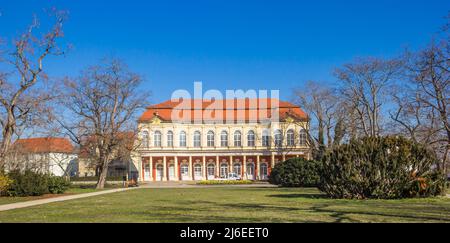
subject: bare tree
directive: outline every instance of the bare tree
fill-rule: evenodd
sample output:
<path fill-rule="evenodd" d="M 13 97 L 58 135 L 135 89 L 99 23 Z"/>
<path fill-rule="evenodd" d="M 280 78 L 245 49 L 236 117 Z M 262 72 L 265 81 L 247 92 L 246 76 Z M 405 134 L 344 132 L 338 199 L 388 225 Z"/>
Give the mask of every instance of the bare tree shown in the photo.
<path fill-rule="evenodd" d="M 32 89 L 38 83 L 43 82 L 48 78 L 44 72 L 43 61 L 50 55 L 59 55 L 63 54 L 56 41 L 63 36 L 62 27 L 67 15 L 66 12 L 53 10 L 50 14 L 55 18 L 54 24 L 50 30 L 39 37 L 35 36 L 39 27 L 39 23 L 36 17 L 26 31 L 18 39 L 14 41 L 13 50 L 11 54 L 0 60 L 12 68 L 9 70 L 0 70 L 0 126 L 1 130 L 0 147 L 0 170 L 3 170 L 5 165 L 5 159 L 11 146 L 13 137 L 20 131 L 23 131 L 23 127 L 31 122 L 31 118 L 36 117 L 42 104 L 49 99 L 48 95 Z"/>
<path fill-rule="evenodd" d="M 347 105 L 347 113 L 351 115 L 354 120 L 354 127 L 349 129 L 356 130 L 354 136 L 379 136 L 382 131 L 382 121 L 383 105 L 387 104 L 387 99 L 391 86 L 398 77 L 400 73 L 403 62 L 399 59 L 386 60 L 377 58 L 361 58 L 352 63 L 346 64 L 340 68 L 336 69 L 335 74 L 342 82 L 341 92 L 345 98 Z"/>
<path fill-rule="evenodd" d="M 99 65 L 91 67 L 84 71 L 80 77 L 73 80 L 66 80 L 62 102 L 63 106 L 67 111 L 62 118 L 58 119 L 59 123 L 64 129 L 67 135 L 71 137 L 73 141 L 83 147 L 88 148 L 89 155 L 96 162 L 96 166 L 99 177 L 97 184 L 98 189 L 103 188 L 106 180 L 108 166 L 112 160 L 116 159 L 125 149 L 135 149 L 131 146 L 137 133 L 136 128 L 136 113 L 147 105 L 148 94 L 139 89 L 142 79 L 140 76 L 129 71 L 127 67 L 123 62 L 116 60 L 106 60 Z"/>
<path fill-rule="evenodd" d="M 307 131 L 311 146 L 317 159 L 321 156 L 325 150 L 341 143 L 345 136 L 344 115 L 342 101 L 333 88 L 317 82 L 311 81 L 305 85 L 305 87 L 294 90 L 295 103 L 299 104 L 312 118 L 311 124 L 311 128 L 303 128 Z"/>
<path fill-rule="evenodd" d="M 438 44 L 432 43 L 426 48 L 416 53 L 408 53 L 405 55 L 406 81 L 403 85 L 403 92 L 399 92 L 393 97 L 397 104 L 395 111 L 391 113 L 391 118 L 401 126 L 400 131 L 405 133 L 414 140 L 425 144 L 431 147 L 440 155 L 442 164 L 437 166 L 446 172 L 447 168 L 446 163 L 448 161 L 450 146 L 450 86 L 449 63 L 449 45 L 448 40 Z"/>

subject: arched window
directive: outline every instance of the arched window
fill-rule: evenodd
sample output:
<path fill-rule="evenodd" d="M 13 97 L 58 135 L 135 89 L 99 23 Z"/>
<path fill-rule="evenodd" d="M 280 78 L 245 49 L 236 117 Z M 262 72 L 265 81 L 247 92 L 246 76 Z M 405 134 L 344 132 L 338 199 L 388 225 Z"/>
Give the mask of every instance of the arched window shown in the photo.
<path fill-rule="evenodd" d="M 150 147 L 149 146 L 149 133 L 147 131 L 143 131 L 142 134 L 142 146 L 146 148 Z"/>
<path fill-rule="evenodd" d="M 197 178 L 202 176 L 202 166 L 199 164 L 195 164 L 194 167 L 194 176 Z"/>
<path fill-rule="evenodd" d="M 234 146 L 237 147 L 241 147 L 242 145 L 241 137 L 241 133 L 240 131 L 236 131 L 234 134 Z"/>
<path fill-rule="evenodd" d="M 195 131 L 194 134 L 194 142 L 193 140 L 194 147 L 201 147 L 201 133 L 199 131 Z"/>
<path fill-rule="evenodd" d="M 182 176 L 188 176 L 189 174 L 189 165 L 184 163 L 183 163 L 180 168 L 180 172 Z"/>
<path fill-rule="evenodd" d="M 157 164 L 156 169 L 156 180 L 161 181 L 163 177 L 164 169 L 163 165 L 161 164 Z"/>
<path fill-rule="evenodd" d="M 239 177 L 241 174 L 241 163 L 234 163 L 233 168 L 233 172 L 237 174 Z"/>
<path fill-rule="evenodd" d="M 180 134 L 180 140 L 179 144 L 180 142 L 180 147 L 184 147 L 188 146 L 186 144 L 186 132 L 182 131 Z"/>
<path fill-rule="evenodd" d="M 280 147 L 282 146 L 282 134 L 281 130 L 276 130 L 274 136 L 275 140 L 274 143 L 275 141 L 275 146 Z"/>
<path fill-rule="evenodd" d="M 247 137 L 247 146 L 252 147 L 256 146 L 255 145 L 255 135 L 254 130 L 253 132 L 252 130 L 248 132 Z"/>
<path fill-rule="evenodd" d="M 215 136 L 213 131 L 209 131 L 207 134 L 207 146 L 210 147 L 214 147 L 215 145 Z"/>
<path fill-rule="evenodd" d="M 288 129 L 287 136 L 287 146 L 295 146 L 295 143 L 294 132 L 291 128 L 289 131 Z"/>
<path fill-rule="evenodd" d="M 264 130 L 262 134 L 262 146 L 266 146 L 266 147 L 270 146 L 270 137 L 269 132 L 268 130 Z"/>
<path fill-rule="evenodd" d="M 260 168 L 260 179 L 262 180 L 266 180 L 268 175 L 268 167 L 266 163 L 261 163 Z"/>
<path fill-rule="evenodd" d="M 154 147 L 161 147 L 161 132 L 159 131 L 155 131 L 154 136 Z"/>
<path fill-rule="evenodd" d="M 208 177 L 214 177 L 215 175 L 215 165 L 213 163 L 209 163 L 211 164 L 208 164 L 207 169 L 207 173 Z"/>
<path fill-rule="evenodd" d="M 221 134 L 221 147 L 227 147 L 228 145 L 228 133 L 226 131 L 222 131 Z"/>
<path fill-rule="evenodd" d="M 173 133 L 172 131 L 168 131 L 167 136 L 167 146 L 169 147 L 173 147 Z"/>
<path fill-rule="evenodd" d="M 228 174 L 228 164 L 226 163 L 222 163 L 220 166 L 220 177 L 223 178 L 227 178 Z"/>
<path fill-rule="evenodd" d="M 300 131 L 299 138 L 299 144 L 302 146 L 306 146 L 307 144 L 307 133 L 305 129 L 303 129 Z"/>

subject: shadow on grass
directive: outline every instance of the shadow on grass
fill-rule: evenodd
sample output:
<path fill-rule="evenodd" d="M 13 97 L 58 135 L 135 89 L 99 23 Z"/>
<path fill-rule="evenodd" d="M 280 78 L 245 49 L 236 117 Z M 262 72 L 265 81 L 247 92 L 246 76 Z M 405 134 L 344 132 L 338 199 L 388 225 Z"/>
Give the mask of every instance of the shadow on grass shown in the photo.
<path fill-rule="evenodd" d="M 404 214 L 400 214 L 381 212 L 375 212 L 365 211 L 363 212 L 355 210 L 356 211 L 346 210 L 337 210 L 327 209 L 327 207 L 332 206 L 334 206 L 329 204 L 319 205 L 311 208 L 314 212 L 330 214 L 330 216 L 335 219 L 334 223 L 339 223 L 347 221 L 350 222 L 359 222 L 349 217 L 350 214 L 357 215 L 361 215 L 379 217 L 385 217 L 385 219 L 392 218 L 402 218 L 407 220 L 410 219 L 415 221 L 413 222 L 433 221 L 450 222 L 450 219 L 437 216 L 428 216 L 414 215 L 410 215 L 405 212 Z M 416 211 L 418 208 L 403 207 L 404 210 Z"/>

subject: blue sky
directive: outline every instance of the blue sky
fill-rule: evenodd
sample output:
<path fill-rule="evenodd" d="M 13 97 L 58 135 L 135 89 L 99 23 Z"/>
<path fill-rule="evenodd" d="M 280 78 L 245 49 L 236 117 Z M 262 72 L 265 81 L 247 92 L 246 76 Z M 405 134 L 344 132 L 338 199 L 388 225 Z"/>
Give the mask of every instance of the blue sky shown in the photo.
<path fill-rule="evenodd" d="M 450 9 L 450 1 L 433 0 L 415 1 L 352 1 L 267 1 L 259 0 L 195 1 L 138 1 L 134 0 L 122 1 L 48 1 L 12 1 L 0 0 L 0 37 L 8 39 L 20 33 L 30 23 L 33 12 L 44 17 L 43 9 L 53 6 L 70 11 L 70 17 L 65 27 L 66 41 L 74 46 L 66 57 L 53 58 L 47 62 L 47 73 L 56 77 L 77 75 L 84 67 L 94 64 L 107 55 L 124 59 L 132 69 L 146 77 L 142 88 L 152 91 L 153 95 L 151 99 L 153 103 L 169 99 L 175 89 L 193 90 L 193 81 L 203 81 L 204 89 L 279 89 L 282 99 L 290 99 L 293 88 L 302 86 L 307 80 L 318 80 L 322 82 L 337 82 L 332 74 L 333 69 L 360 56 L 393 56 L 399 53 L 406 47 L 417 49 L 427 44 L 445 22 L 445 17 Z"/>

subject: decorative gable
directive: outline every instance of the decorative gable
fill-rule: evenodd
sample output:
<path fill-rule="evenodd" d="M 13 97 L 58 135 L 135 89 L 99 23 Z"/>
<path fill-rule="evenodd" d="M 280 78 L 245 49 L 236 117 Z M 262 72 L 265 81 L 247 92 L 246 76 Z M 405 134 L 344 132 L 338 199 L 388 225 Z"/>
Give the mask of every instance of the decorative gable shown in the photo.
<path fill-rule="evenodd" d="M 150 123 L 154 125 L 156 124 L 160 124 L 161 123 L 161 119 L 157 116 L 155 116 L 151 119 Z"/>

